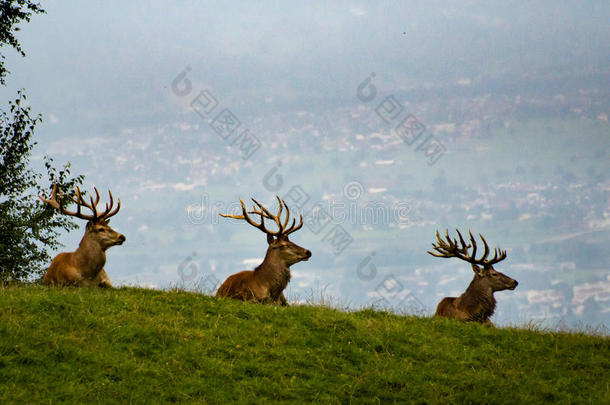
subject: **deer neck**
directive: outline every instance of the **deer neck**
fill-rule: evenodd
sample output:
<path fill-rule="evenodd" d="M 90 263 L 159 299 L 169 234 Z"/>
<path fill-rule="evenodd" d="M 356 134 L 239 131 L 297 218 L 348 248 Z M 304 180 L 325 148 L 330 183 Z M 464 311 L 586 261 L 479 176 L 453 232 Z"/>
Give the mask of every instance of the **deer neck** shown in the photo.
<path fill-rule="evenodd" d="M 484 278 L 477 275 L 475 275 L 468 288 L 460 297 L 459 307 L 467 312 L 472 320 L 477 321 L 486 321 L 493 315 L 496 305 L 496 301 L 494 297 L 492 288 L 486 283 Z"/>
<path fill-rule="evenodd" d="M 283 259 L 279 255 L 276 250 L 268 249 L 264 260 L 255 270 L 256 277 L 267 285 L 272 290 L 280 289 L 278 293 L 284 289 L 290 280 L 291 276 L 289 267 Z"/>
<path fill-rule="evenodd" d="M 97 274 L 104 266 L 106 259 L 105 251 L 99 243 L 91 238 L 89 234 L 85 233 L 80 243 L 78 248 L 74 253 L 78 267 L 85 270 L 89 274 Z"/>

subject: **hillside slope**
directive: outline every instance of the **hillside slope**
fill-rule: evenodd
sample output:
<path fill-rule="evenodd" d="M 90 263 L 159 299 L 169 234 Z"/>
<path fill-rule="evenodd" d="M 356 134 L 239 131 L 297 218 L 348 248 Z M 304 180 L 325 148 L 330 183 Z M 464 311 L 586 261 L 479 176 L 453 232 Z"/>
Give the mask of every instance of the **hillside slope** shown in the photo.
<path fill-rule="evenodd" d="M 327 403 L 366 402 L 469 402 L 482 403 L 567 402 L 610 403 L 610 339 L 577 334 L 549 333 L 512 329 L 497 329 L 436 319 L 397 316 L 373 311 L 346 313 L 326 308 L 299 306 L 284 308 L 222 300 L 180 291 L 171 292 L 126 288 L 110 291 L 95 289 L 52 289 L 39 286 L 0 288 L 0 403 L 45 403 L 135 403 L 171 401 L 221 403 L 232 401 L 252 403 L 317 401 Z"/>

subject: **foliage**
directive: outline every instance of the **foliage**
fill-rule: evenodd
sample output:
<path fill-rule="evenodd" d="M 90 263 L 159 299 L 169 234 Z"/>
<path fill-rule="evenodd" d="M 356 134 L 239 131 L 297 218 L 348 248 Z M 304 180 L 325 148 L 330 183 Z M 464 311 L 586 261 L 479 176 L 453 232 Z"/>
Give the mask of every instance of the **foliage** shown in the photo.
<path fill-rule="evenodd" d="M 42 273 L 44 265 L 48 265 L 50 257 L 46 249 L 55 249 L 59 245 L 57 241 L 58 229 L 71 230 L 77 227 L 69 217 L 57 215 L 55 210 L 39 201 L 36 195 L 49 192 L 40 185 L 42 176 L 29 168 L 29 160 L 34 144 L 31 139 L 35 125 L 41 120 L 40 116 L 31 118 L 29 106 L 25 106 L 26 97 L 21 90 L 16 101 L 10 103 L 10 113 L 2 111 L 0 117 L 1 121 L 0 126 L 0 281 L 23 280 Z M 58 171 L 53 167 L 51 158 L 45 157 L 48 183 L 57 183 L 64 195 L 73 195 L 75 186 L 83 183 L 83 176 L 70 177 L 70 167 L 69 163 Z"/>
<path fill-rule="evenodd" d="M 572 333 L 542 332 L 522 329 L 498 329 L 444 319 L 404 317 L 368 310 L 352 313 L 311 306 L 275 307 L 218 299 L 182 291 L 167 292 L 128 288 L 116 290 L 28 287 L 0 288 L 0 382 L 0 403 L 153 403 L 169 402 L 192 403 L 495 403 L 610 403 L 610 342 L 608 338 Z"/>
<path fill-rule="evenodd" d="M 0 3 L 0 47 L 7 44 L 14 48 L 22 57 L 26 55 L 14 34 L 21 29 L 15 25 L 22 21 L 29 22 L 33 13 L 45 13 L 40 4 L 27 0 L 2 0 Z M 6 76 L 8 72 L 4 65 L 5 56 L 0 53 L 0 85 L 4 85 Z"/>
<path fill-rule="evenodd" d="M 29 106 L 25 106 L 26 97 L 20 90 L 18 99 L 10 104 L 10 114 L 3 111 L 0 116 L 2 121 L 0 127 L 0 280 L 4 281 L 28 279 L 41 273 L 44 265 L 48 265 L 50 258 L 46 250 L 57 248 L 58 229 L 72 230 L 77 226 L 67 217 L 56 215 L 56 210 L 39 202 L 36 194 L 49 192 L 39 185 L 42 176 L 29 168 L 29 158 L 35 144 L 31 140 L 35 125 L 40 121 L 40 116 L 31 118 Z M 64 194 L 72 196 L 74 186 L 81 184 L 84 176 L 70 177 L 70 165 L 66 164 L 59 172 L 52 166 L 53 160 L 45 156 L 45 163 L 49 183 L 57 183 Z"/>
<path fill-rule="evenodd" d="M 33 116 L 24 91 L 20 89 L 16 100 L 10 101 L 8 111 L 0 110 L 0 282 L 31 279 L 42 272 L 44 265 L 48 265 L 50 258 L 46 250 L 57 248 L 58 229 L 71 230 L 77 227 L 69 218 L 58 216 L 51 207 L 43 207 L 36 196 L 43 191 L 40 185 L 42 176 L 29 168 L 29 159 L 36 143 L 32 141 L 33 132 L 36 126 L 42 119 L 41 115 Z M 0 1 L 0 46 L 9 45 L 25 56 L 15 34 L 20 28 L 16 26 L 21 20 L 29 22 L 32 14 L 44 12 L 39 4 L 29 1 Z M 70 177 L 70 163 L 66 164 L 59 171 L 53 167 L 51 158 L 45 157 L 48 182 L 57 183 L 64 195 L 72 195 L 74 186 L 81 184 L 84 176 Z M 0 55 L 0 84 L 4 85 L 7 71 L 4 65 L 4 55 Z"/>

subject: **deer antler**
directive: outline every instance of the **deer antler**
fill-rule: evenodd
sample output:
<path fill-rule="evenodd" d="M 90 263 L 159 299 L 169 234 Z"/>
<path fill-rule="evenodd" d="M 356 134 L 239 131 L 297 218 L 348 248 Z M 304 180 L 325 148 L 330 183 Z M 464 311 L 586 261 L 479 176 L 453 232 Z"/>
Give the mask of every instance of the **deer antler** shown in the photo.
<path fill-rule="evenodd" d="M 288 223 L 290 218 L 290 210 L 285 201 L 276 196 L 276 198 L 279 204 L 279 210 L 277 215 L 272 215 L 270 212 L 257 202 L 253 200 L 261 209 L 265 217 L 269 219 L 273 219 L 281 230 L 281 235 L 288 235 L 300 229 L 303 225 L 303 219 L 301 214 L 299 224 L 295 226 L 296 222 L 296 218 L 293 218 L 292 224 L 287 228 Z M 284 223 L 280 225 L 283 208 L 287 209 L 286 210 L 285 218 Z M 260 215 L 262 213 L 255 209 L 249 213 L 256 213 Z"/>
<path fill-rule="evenodd" d="M 106 220 L 113 216 L 117 214 L 120 209 L 120 198 L 117 199 L 117 204 L 116 208 L 112 209 L 114 204 L 113 196 L 110 190 L 108 190 L 109 196 L 109 203 L 106 203 L 106 207 L 104 211 L 104 212 L 97 218 Z M 99 197 L 97 197 L 95 205 L 99 201 Z M 96 193 L 97 196 L 97 189 L 95 189 Z"/>
<path fill-rule="evenodd" d="M 484 251 L 483 255 L 480 259 L 476 259 L 476 254 L 477 248 L 475 239 L 470 230 L 469 229 L 469 234 L 471 245 L 467 245 L 458 229 L 456 229 L 459 239 L 459 247 L 457 239 L 451 239 L 447 229 L 445 241 L 442 239 L 438 231 L 436 232 L 437 240 L 436 244 L 432 243 L 433 249 L 437 252 L 428 251 L 428 253 L 436 257 L 445 257 L 443 258 L 455 257 L 459 258 L 470 263 L 485 266 L 490 266 L 503 260 L 506 258 L 506 250 L 502 250 L 497 248 L 494 249 L 494 256 L 492 259 L 486 260 L 490 252 L 489 246 L 481 234 L 479 236 L 484 244 Z M 468 250 L 472 245 L 472 253 L 468 254 Z"/>
<path fill-rule="evenodd" d="M 286 236 L 301 228 L 303 224 L 303 219 L 301 214 L 299 224 L 295 226 L 297 220 L 293 218 L 292 224 L 287 228 L 290 217 L 290 210 L 285 202 L 277 196 L 276 197 L 279 203 L 279 209 L 277 214 L 273 215 L 270 211 L 253 198 L 254 205 L 251 211 L 247 211 L 241 197 L 240 200 L 242 211 L 242 215 L 218 214 L 224 217 L 239 219 L 244 219 L 250 224 L 260 229 L 267 234 L 278 237 L 282 236 Z M 273 220 L 278 227 L 278 231 L 271 231 L 266 228 L 264 224 L 264 220 L 265 218 Z M 260 224 L 258 224 L 251 219 L 248 214 L 256 214 L 260 216 L 261 220 Z M 285 207 L 286 211 L 285 218 L 283 224 L 281 220 L 281 215 Z"/>
<path fill-rule="evenodd" d="M 46 199 L 39 195 L 39 198 L 44 202 L 59 210 L 62 214 L 76 217 L 81 219 L 88 220 L 95 222 L 107 219 L 116 214 L 120 208 L 120 199 L 118 199 L 116 208 L 112 210 L 114 203 L 112 194 L 109 189 L 110 202 L 106 203 L 106 207 L 103 213 L 98 214 L 96 207 L 100 199 L 99 193 L 96 187 L 94 187 L 96 197 L 94 200 L 93 195 L 90 195 L 90 203 L 87 203 L 83 197 L 78 186 L 76 188 L 76 198 L 69 196 L 70 200 L 77 205 L 77 211 L 69 211 L 62 207 L 61 203 L 57 202 L 57 184 L 54 184 L 50 199 Z M 91 210 L 92 214 L 88 215 L 81 212 L 81 207 L 85 207 Z M 59 193 L 61 199 L 61 190 Z"/>

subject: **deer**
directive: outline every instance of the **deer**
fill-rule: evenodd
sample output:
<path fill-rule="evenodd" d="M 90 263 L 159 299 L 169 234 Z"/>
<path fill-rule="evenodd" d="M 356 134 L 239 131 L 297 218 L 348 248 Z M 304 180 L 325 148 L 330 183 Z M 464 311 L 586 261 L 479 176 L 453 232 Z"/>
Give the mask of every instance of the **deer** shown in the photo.
<path fill-rule="evenodd" d="M 487 259 L 490 252 L 489 246 L 481 234 L 479 236 L 484 244 L 484 253 L 480 259 L 476 259 L 477 248 L 475 239 L 469 229 L 470 244 L 466 244 L 460 232 L 456 229 L 459 239 L 459 247 L 457 239 L 451 239 L 447 229 L 445 241 L 436 231 L 437 242 L 432 244 L 434 251 L 428 251 L 432 256 L 446 258 L 456 257 L 470 263 L 475 274 L 470 284 L 464 293 L 458 297 L 445 297 L 438 305 L 434 316 L 453 318 L 463 321 L 479 322 L 493 327 L 490 318 L 495 311 L 496 303 L 494 292 L 505 290 L 513 290 L 519 285 L 517 281 L 494 269 L 493 265 L 505 259 L 507 255 L 505 250 L 494 248 L 494 258 Z M 472 246 L 472 253 L 467 252 Z"/>
<path fill-rule="evenodd" d="M 303 219 L 301 214 L 298 226 L 294 217 L 289 227 L 290 210 L 284 201 L 276 196 L 279 204 L 279 212 L 275 215 L 253 198 L 254 205 L 252 211 L 248 212 L 242 199 L 240 200 L 243 215 L 218 214 L 223 217 L 244 220 L 249 224 L 263 231 L 267 236 L 268 248 L 263 262 L 253 270 L 245 270 L 229 276 L 219 288 L 215 297 L 226 297 L 246 301 L 251 301 L 261 303 L 270 303 L 276 305 L 287 306 L 288 304 L 283 292 L 291 279 L 290 266 L 302 261 L 307 261 L 312 255 L 310 251 L 297 245 L 289 240 L 289 235 L 303 227 Z M 272 220 L 279 230 L 275 231 L 267 229 L 265 225 L 264 219 Z M 248 214 L 254 214 L 260 216 L 260 222 L 256 223 Z M 285 220 L 281 222 L 281 215 L 285 207 Z"/>
<path fill-rule="evenodd" d="M 70 200 L 77 205 L 76 211 L 69 211 L 64 208 L 63 204 L 57 201 L 57 184 L 54 183 L 50 199 L 46 199 L 39 194 L 39 198 L 45 203 L 58 210 L 61 214 L 75 217 L 88 221 L 85 228 L 85 233 L 76 251 L 59 253 L 52 261 L 43 278 L 43 284 L 48 285 L 71 286 L 87 287 L 94 286 L 109 288 L 113 288 L 109 278 L 104 268 L 106 260 L 106 250 L 112 246 L 124 244 L 126 237 L 117 232 L 109 226 L 110 217 L 116 215 L 120 209 L 120 198 L 113 210 L 114 202 L 112 194 L 109 189 L 109 200 L 103 212 L 98 212 L 97 208 L 100 198 L 99 191 L 95 188 L 95 200 L 91 193 L 89 203 L 85 201 L 77 185 L 76 190 L 76 198 L 69 196 Z M 93 212 L 89 215 L 80 211 L 83 206 Z"/>

